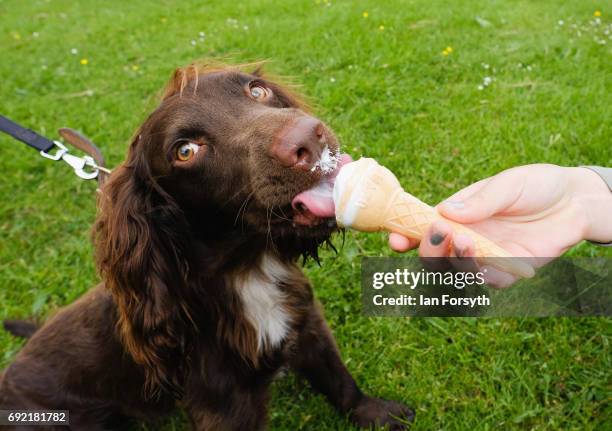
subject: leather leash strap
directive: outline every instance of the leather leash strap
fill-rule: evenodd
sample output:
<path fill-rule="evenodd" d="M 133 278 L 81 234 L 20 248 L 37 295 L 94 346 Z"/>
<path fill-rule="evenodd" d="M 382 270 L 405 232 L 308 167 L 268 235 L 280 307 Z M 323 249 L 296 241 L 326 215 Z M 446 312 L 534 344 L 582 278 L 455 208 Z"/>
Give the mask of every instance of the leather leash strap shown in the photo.
<path fill-rule="evenodd" d="M 61 128 L 57 131 L 63 139 L 78 149 L 84 152 L 93 158 L 99 169 L 98 177 L 97 177 L 99 185 L 101 186 L 107 178 L 110 172 L 109 170 L 104 168 L 105 164 L 105 159 L 100 149 L 90 140 L 85 136 L 73 129 L 69 128 Z"/>

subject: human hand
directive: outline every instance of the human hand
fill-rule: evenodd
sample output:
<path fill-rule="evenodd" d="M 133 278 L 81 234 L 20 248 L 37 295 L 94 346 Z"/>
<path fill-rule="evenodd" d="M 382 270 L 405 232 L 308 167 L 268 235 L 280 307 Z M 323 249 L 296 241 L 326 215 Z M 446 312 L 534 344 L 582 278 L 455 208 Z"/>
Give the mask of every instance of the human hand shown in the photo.
<path fill-rule="evenodd" d="M 603 180 L 594 172 L 585 168 L 570 168 L 544 164 L 534 164 L 509 169 L 489 178 L 477 182 L 458 192 L 437 206 L 438 212 L 444 217 L 467 225 L 472 229 L 490 239 L 515 256 L 519 257 L 538 258 L 529 261 L 538 268 L 562 254 L 572 246 L 584 239 L 604 242 L 612 240 L 612 224 L 609 219 L 612 212 L 612 195 Z M 476 270 L 477 266 L 474 260 L 474 243 L 468 235 L 454 234 L 451 225 L 440 220 L 431 225 L 423 241 L 419 243 L 397 234 L 390 234 L 389 241 L 391 248 L 400 252 L 419 247 L 419 255 L 424 258 L 464 257 L 446 261 L 460 270 Z M 500 287 L 508 286 L 516 281 L 516 277 L 488 267 L 484 278 L 489 284 Z"/>

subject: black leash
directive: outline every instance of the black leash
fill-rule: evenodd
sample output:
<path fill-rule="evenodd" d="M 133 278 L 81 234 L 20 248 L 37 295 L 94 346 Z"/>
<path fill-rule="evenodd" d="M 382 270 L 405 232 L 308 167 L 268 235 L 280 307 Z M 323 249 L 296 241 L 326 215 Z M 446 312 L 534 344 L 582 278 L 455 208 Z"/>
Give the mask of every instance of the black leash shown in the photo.
<path fill-rule="evenodd" d="M 16 139 L 39 151 L 41 156 L 55 161 L 60 160 L 64 161 L 73 168 L 76 175 L 83 179 L 93 179 L 98 178 L 99 182 L 106 176 L 101 174 L 110 174 L 111 171 L 107 169 L 103 166 L 103 161 L 100 150 L 86 138 L 71 129 L 60 129 L 65 133 L 61 133 L 66 137 L 66 131 L 70 132 L 69 135 L 74 142 L 70 142 L 90 155 L 79 157 L 70 154 L 68 149 L 59 141 L 53 141 L 31 130 L 24 127 L 1 115 L 0 116 L 0 131 L 4 132 Z M 53 155 L 49 152 L 56 146 L 57 150 Z M 95 158 L 102 161 L 102 163 L 96 163 Z"/>
<path fill-rule="evenodd" d="M 55 146 L 54 142 L 44 137 L 29 129 L 23 127 L 5 117 L 0 114 L 0 130 L 10 135 L 16 139 L 32 147 L 33 148 L 46 153 Z"/>

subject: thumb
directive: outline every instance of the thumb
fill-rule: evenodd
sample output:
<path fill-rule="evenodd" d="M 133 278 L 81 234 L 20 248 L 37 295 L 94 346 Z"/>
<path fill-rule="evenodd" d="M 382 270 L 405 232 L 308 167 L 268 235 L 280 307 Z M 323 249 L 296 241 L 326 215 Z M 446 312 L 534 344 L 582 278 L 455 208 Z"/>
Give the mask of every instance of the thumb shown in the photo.
<path fill-rule="evenodd" d="M 473 223 L 487 219 L 494 215 L 504 211 L 516 202 L 520 196 L 522 189 L 523 179 L 510 170 L 501 173 L 484 182 L 478 190 L 471 194 L 467 195 L 460 192 L 438 205 L 438 212 L 443 216 L 460 223 Z"/>

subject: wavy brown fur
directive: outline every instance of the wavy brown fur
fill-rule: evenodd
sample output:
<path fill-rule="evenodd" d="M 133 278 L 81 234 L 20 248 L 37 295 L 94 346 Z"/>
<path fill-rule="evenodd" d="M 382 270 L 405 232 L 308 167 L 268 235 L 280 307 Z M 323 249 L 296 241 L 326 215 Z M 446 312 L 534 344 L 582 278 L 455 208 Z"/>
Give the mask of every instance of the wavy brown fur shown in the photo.
<path fill-rule="evenodd" d="M 313 121 L 297 94 L 266 76 L 260 69 L 249 73 L 236 66 L 191 66 L 177 70 L 165 89 L 160 105 L 139 127 L 129 147 L 126 161 L 111 174 L 99 197 L 99 213 L 93 230 L 98 270 L 104 282 L 58 312 L 36 331 L 9 367 L 0 376 L 0 409 L 69 409 L 72 430 L 124 429 L 132 420 L 155 421 L 179 406 L 185 410 L 194 430 L 260 430 L 265 428 L 269 384 L 280 368 L 287 365 L 310 381 L 338 410 L 358 426 L 389 425 L 394 431 L 406 428 L 401 418 L 411 418 L 412 412 L 402 404 L 364 396 L 343 365 L 332 336 L 313 297 L 311 286 L 295 262 L 300 255 L 318 258 L 317 250 L 337 228 L 330 220 L 314 225 L 295 224 L 296 214 L 290 205 L 293 197 L 319 182 L 321 173 L 294 169 L 280 164 L 270 149 L 299 119 Z M 197 146 L 198 151 L 189 161 L 179 161 L 176 148 L 187 142 Z M 269 97 L 263 102 L 252 99 L 248 92 L 253 84 L 267 88 Z M 337 143 L 329 127 L 319 124 L 326 145 L 337 151 Z M 272 307 L 264 316 L 260 307 Z"/>

